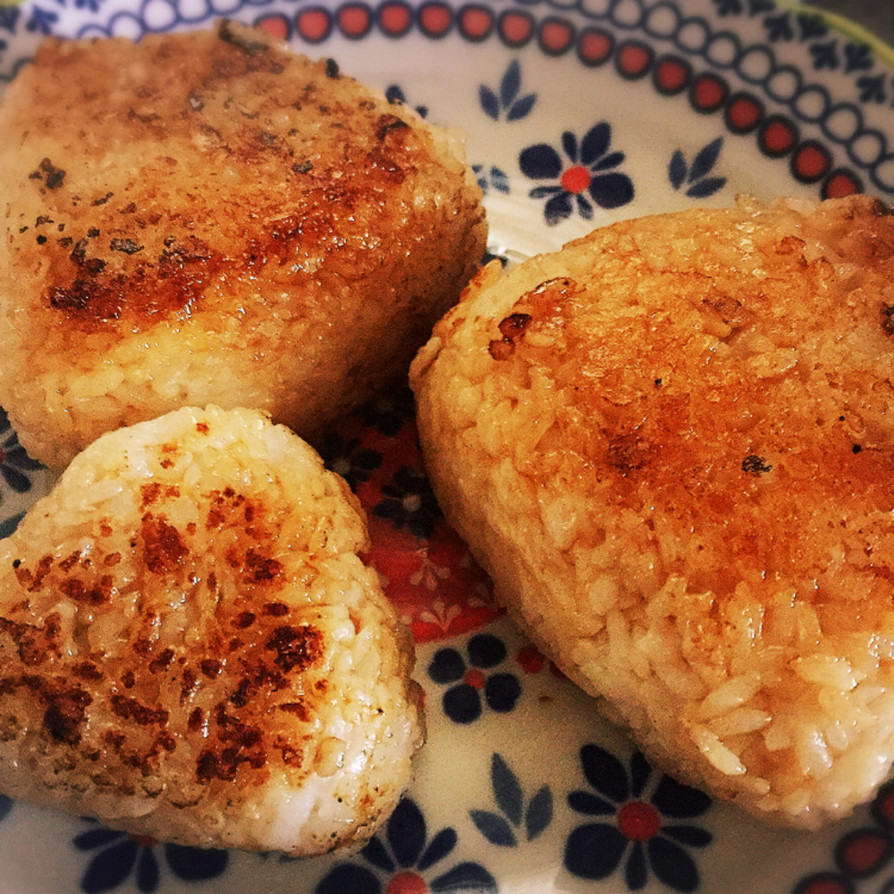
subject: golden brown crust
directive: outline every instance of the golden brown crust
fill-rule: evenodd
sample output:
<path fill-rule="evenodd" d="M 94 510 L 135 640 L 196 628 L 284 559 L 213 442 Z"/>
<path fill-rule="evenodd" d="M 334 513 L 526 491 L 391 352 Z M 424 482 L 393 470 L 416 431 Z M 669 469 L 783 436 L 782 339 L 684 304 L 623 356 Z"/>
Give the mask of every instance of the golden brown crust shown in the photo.
<path fill-rule="evenodd" d="M 340 74 L 332 60 L 313 62 L 260 33 L 223 21 L 217 30 L 147 37 L 135 46 L 127 40 L 46 41 L 5 96 L 0 116 L 6 138 L 0 150 L 0 180 L 6 200 L 6 245 L 0 253 L 0 307 L 8 333 L 0 366 L 0 398 L 28 439 L 42 440 L 40 413 L 81 448 L 93 438 L 91 411 L 113 428 L 189 403 L 259 406 L 308 434 L 401 371 L 479 263 L 485 242 L 480 190 L 445 136 L 408 109 Z M 236 379 L 227 398 L 202 381 L 200 361 L 181 358 L 229 352 Z M 102 365 L 120 368 L 131 386 L 94 382 Z M 27 364 L 31 389 L 10 380 Z M 80 404 L 95 392 L 106 396 L 86 410 Z"/>
<path fill-rule="evenodd" d="M 422 742 L 418 685 L 409 679 L 413 661 L 412 640 L 357 552 L 369 548 L 365 521 L 350 490 L 297 437 L 253 412 L 186 409 L 101 438 L 71 464 L 51 494 L 33 509 L 0 552 L 0 789 L 11 796 L 97 818 L 129 831 L 194 845 L 283 850 L 297 855 L 317 853 L 368 836 L 394 806 L 409 778 L 409 759 Z"/>
<path fill-rule="evenodd" d="M 433 484 L 448 517 L 468 539 L 522 623 L 576 680 L 602 699 L 652 756 L 682 777 L 740 802 L 757 813 L 807 825 L 844 812 L 869 794 L 894 752 L 894 732 L 879 694 L 894 686 L 894 618 L 889 607 L 894 558 L 891 519 L 894 508 L 894 345 L 890 320 L 894 303 L 894 216 L 875 199 L 858 197 L 823 203 L 742 201 L 736 209 L 696 211 L 619 223 L 505 274 L 484 270 L 415 361 L 411 376 L 419 401 L 420 429 Z"/>

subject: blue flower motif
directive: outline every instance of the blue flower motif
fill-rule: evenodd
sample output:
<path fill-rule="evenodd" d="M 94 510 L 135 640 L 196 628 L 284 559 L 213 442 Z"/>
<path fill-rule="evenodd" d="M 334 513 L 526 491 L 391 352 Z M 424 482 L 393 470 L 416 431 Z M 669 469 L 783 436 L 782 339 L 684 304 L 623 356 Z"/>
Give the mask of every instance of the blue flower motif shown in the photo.
<path fill-rule="evenodd" d="M 390 483 L 382 487 L 383 498 L 374 506 L 373 513 L 376 517 L 391 521 L 395 528 L 399 530 L 405 526 L 416 537 L 420 539 L 430 538 L 435 530 L 436 523 L 441 516 L 441 511 L 427 478 L 421 470 L 409 465 L 403 465 L 395 472 Z"/>
<path fill-rule="evenodd" d="M 492 189 L 507 194 L 510 192 L 509 180 L 505 172 L 497 166 L 491 166 L 486 170 L 483 165 L 478 164 L 471 167 L 476 176 L 478 184 L 484 194 Z"/>
<path fill-rule="evenodd" d="M 868 70 L 872 68 L 874 63 L 872 53 L 870 47 L 866 44 L 857 44 L 848 42 L 844 47 L 845 63 L 845 71 L 848 73 L 859 70 Z"/>
<path fill-rule="evenodd" d="M 769 16 L 764 19 L 763 22 L 767 35 L 768 40 L 775 43 L 781 41 L 789 42 L 793 40 L 795 36 L 790 14 L 786 11 L 777 15 Z"/>
<path fill-rule="evenodd" d="M 466 659 L 456 648 L 446 647 L 437 651 L 429 665 L 428 672 L 431 679 L 438 684 L 453 684 L 443 695 L 442 702 L 445 713 L 456 723 L 469 724 L 478 719 L 483 713 L 482 697 L 489 708 L 498 713 L 508 713 L 514 708 L 522 689 L 516 675 L 507 672 L 485 673 L 497 667 L 507 656 L 506 645 L 497 637 L 487 632 L 472 637 L 467 644 L 468 665 Z"/>
<path fill-rule="evenodd" d="M 502 847 L 517 847 L 522 829 L 527 841 L 533 840 L 543 832 L 553 819 L 553 798 L 549 786 L 542 786 L 527 803 L 520 781 L 501 755 L 494 753 L 491 762 L 491 782 L 494 798 L 498 811 L 477 809 L 470 811 L 470 815 L 477 828 L 491 844 Z"/>
<path fill-rule="evenodd" d="M 521 70 L 518 60 L 513 60 L 507 68 L 500 82 L 498 90 L 494 90 L 483 83 L 479 88 L 479 102 L 484 112 L 494 120 L 498 120 L 505 110 L 507 121 L 514 121 L 526 117 L 531 111 L 538 97 L 533 93 L 519 97 L 521 86 Z"/>
<path fill-rule="evenodd" d="M 497 884 L 492 875 L 478 863 L 462 862 L 429 879 L 429 871 L 452 852 L 458 841 L 457 833 L 450 827 L 442 828 L 429 841 L 425 818 L 413 799 L 406 798 L 398 804 L 385 827 L 385 841 L 378 833 L 359 853 L 366 863 L 344 862 L 336 864 L 322 879 L 314 890 L 314 894 L 361 894 L 415 894 L 419 892 L 467 892 L 477 894 L 497 894 Z"/>
<path fill-rule="evenodd" d="M 859 93 L 859 101 L 862 103 L 873 103 L 880 104 L 885 103 L 888 99 L 888 95 L 886 89 L 886 78 L 884 74 L 873 76 L 865 75 L 857 78 L 856 82 Z"/>
<path fill-rule="evenodd" d="M 28 32 L 37 32 L 43 35 L 51 35 L 54 25 L 58 22 L 59 16 L 57 13 L 38 6 L 33 6 L 31 10 L 31 15 L 26 25 Z"/>
<path fill-rule="evenodd" d="M 705 198 L 715 193 L 727 183 L 726 178 L 713 176 L 709 176 L 716 164 L 723 145 L 723 138 L 719 136 L 697 152 L 691 164 L 688 164 L 681 150 L 675 150 L 668 166 L 668 178 L 673 188 L 678 191 L 685 186 L 685 194 L 692 198 Z"/>
<path fill-rule="evenodd" d="M 542 143 L 525 148 L 519 155 L 521 172 L 531 179 L 557 181 L 550 184 L 536 187 L 529 192 L 531 198 L 547 200 L 544 208 L 546 223 L 551 226 L 557 224 L 571 216 L 576 208 L 578 214 L 587 221 L 593 217 L 595 205 L 608 209 L 618 208 L 630 202 L 635 194 L 631 178 L 615 169 L 624 161 L 624 153 L 611 150 L 611 126 L 603 121 L 590 128 L 580 141 L 571 131 L 565 131 L 561 137 L 564 157 L 551 145 Z"/>
<path fill-rule="evenodd" d="M 818 42 L 810 45 L 808 49 L 813 59 L 813 65 L 814 69 L 819 70 L 823 69 L 834 70 L 838 69 L 839 65 L 838 48 L 838 41 L 833 39 L 825 42 Z"/>
<path fill-rule="evenodd" d="M 400 85 L 392 84 L 386 89 L 385 94 L 388 101 L 394 104 L 399 103 L 409 104 L 404 91 Z M 414 110 L 423 118 L 426 118 L 428 114 L 428 108 L 423 105 L 417 105 Z"/>
<path fill-rule="evenodd" d="M 586 823 L 574 829 L 566 842 L 564 865 L 575 876 L 592 880 L 603 879 L 614 873 L 623 862 L 624 881 L 630 890 L 641 890 L 647 885 L 650 868 L 659 881 L 675 891 L 692 892 L 699 886 L 699 874 L 696 864 L 684 847 L 705 847 L 714 837 L 702 827 L 665 821 L 694 818 L 706 812 L 712 801 L 704 794 L 662 774 L 652 786 L 652 769 L 638 751 L 631 758 L 629 773 L 617 758 L 596 744 L 583 746 L 580 754 L 584 776 L 595 792 L 580 790 L 569 794 L 568 803 L 573 810 L 588 816 L 611 817 L 611 821 Z"/>
<path fill-rule="evenodd" d="M 12 810 L 14 803 L 8 796 L 0 795 L 0 821 L 6 818 Z"/>
<path fill-rule="evenodd" d="M 8 6 L 0 6 L 0 28 L 1 28 L 13 34 L 20 14 L 20 9 L 16 5 Z"/>
<path fill-rule="evenodd" d="M 381 452 L 362 445 L 359 437 L 347 438 L 332 430 L 325 435 L 320 448 L 320 453 L 327 467 L 338 474 L 347 481 L 352 490 L 356 490 L 359 485 L 367 481 L 375 470 L 381 466 L 383 459 Z"/>
<path fill-rule="evenodd" d="M 387 437 L 395 437 L 407 423 L 415 419 L 415 396 L 408 385 L 403 385 L 391 391 L 380 394 L 356 411 L 356 416 L 368 427 L 374 429 Z"/>
<path fill-rule="evenodd" d="M 227 868 L 229 856 L 227 851 L 211 849 L 207 850 L 173 844 L 158 845 L 153 839 L 133 836 L 123 832 L 97 826 L 77 835 L 73 840 L 74 847 L 83 851 L 97 851 L 91 859 L 81 880 L 81 890 L 88 894 L 98 894 L 112 890 L 125 883 L 132 874 L 138 891 L 148 894 L 157 890 L 161 881 L 162 869 L 159 859 L 159 852 L 169 871 L 178 879 L 184 881 L 203 881 L 219 877 Z"/>
<path fill-rule="evenodd" d="M 743 13 L 744 9 L 741 0 L 712 0 L 715 6 L 717 14 L 722 17 L 729 15 L 739 15 Z"/>
<path fill-rule="evenodd" d="M 18 493 L 24 493 L 30 490 L 32 483 L 27 473 L 36 471 L 42 468 L 41 464 L 29 457 L 18 441 L 17 435 L 11 428 L 6 411 L 0 408 L 0 476 L 10 489 Z"/>

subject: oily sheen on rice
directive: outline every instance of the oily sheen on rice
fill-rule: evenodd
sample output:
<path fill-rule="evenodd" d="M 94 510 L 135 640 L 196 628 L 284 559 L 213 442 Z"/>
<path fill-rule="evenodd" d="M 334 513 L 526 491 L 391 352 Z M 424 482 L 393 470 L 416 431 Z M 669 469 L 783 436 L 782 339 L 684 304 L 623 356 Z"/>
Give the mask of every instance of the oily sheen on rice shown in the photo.
<path fill-rule="evenodd" d="M 427 467 L 444 512 L 494 579 L 498 594 L 524 628 L 666 770 L 773 822 L 813 827 L 868 799 L 894 762 L 894 367 L 894 215 L 870 197 L 816 202 L 788 200 L 766 205 L 744 198 L 733 209 L 693 211 L 618 223 L 502 274 L 495 265 L 481 272 L 417 357 L 411 370 Z"/>
<path fill-rule="evenodd" d="M 12 537 L 0 542 L 0 791 L 15 798 L 92 817 L 133 834 L 200 847 L 235 847 L 309 856 L 367 838 L 387 818 L 409 780 L 412 756 L 422 743 L 421 689 L 410 677 L 414 659 L 412 639 L 383 593 L 376 573 L 357 556 L 369 547 L 365 519 L 343 479 L 325 470 L 319 457 L 292 432 L 252 410 L 185 409 L 102 436 L 71 463 L 49 496 L 35 504 Z"/>
<path fill-rule="evenodd" d="M 125 39 L 46 40 L 5 93 L 0 111 L 0 399 L 28 452 L 46 464 L 60 468 L 99 434 L 188 405 L 248 406 L 265 410 L 311 440 L 328 424 L 405 372 L 411 358 L 482 260 L 486 229 L 480 191 L 455 134 L 428 124 L 410 108 L 341 74 L 332 60 L 311 61 L 261 32 L 223 21 L 216 30 L 148 35 L 137 44 Z"/>

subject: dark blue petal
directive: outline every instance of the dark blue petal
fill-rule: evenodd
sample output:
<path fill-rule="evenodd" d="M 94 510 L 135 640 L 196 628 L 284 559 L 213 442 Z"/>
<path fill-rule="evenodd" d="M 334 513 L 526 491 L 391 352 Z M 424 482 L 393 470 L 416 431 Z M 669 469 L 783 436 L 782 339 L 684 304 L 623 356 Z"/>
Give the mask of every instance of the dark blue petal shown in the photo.
<path fill-rule="evenodd" d="M 611 139 L 611 126 L 606 122 L 600 122 L 588 131 L 583 140 L 581 154 L 581 162 L 588 167 L 608 151 Z"/>
<path fill-rule="evenodd" d="M 693 198 L 705 198 L 713 194 L 724 187 L 726 183 L 726 178 L 705 178 L 690 186 L 686 191 L 686 195 Z"/>
<path fill-rule="evenodd" d="M 14 446 L 7 450 L 6 461 L 20 469 L 31 471 L 35 471 L 44 468 L 42 464 L 36 460 L 32 459 L 23 448 L 18 444 L 16 439 Z"/>
<path fill-rule="evenodd" d="M 395 809 L 387 823 L 387 837 L 390 848 L 399 866 L 404 868 L 415 866 L 424 848 L 427 835 L 426 823 L 422 812 L 412 799 L 404 798 Z"/>
<path fill-rule="evenodd" d="M 377 867 L 389 872 L 393 872 L 396 868 L 394 863 L 378 835 L 376 835 L 364 846 L 360 852 L 364 858 Z"/>
<path fill-rule="evenodd" d="M 430 664 L 428 670 L 429 676 L 434 682 L 442 684 L 450 682 L 455 682 L 462 679 L 466 670 L 465 660 L 457 650 L 452 648 L 442 648 L 437 651 Z"/>
<path fill-rule="evenodd" d="M 617 173 L 594 176 L 589 188 L 590 195 L 600 207 L 610 209 L 619 207 L 630 202 L 635 194 L 632 182 L 628 176 Z"/>
<path fill-rule="evenodd" d="M 711 799 L 702 792 L 678 782 L 669 776 L 663 775 L 660 780 L 651 799 L 651 803 L 663 816 L 673 818 L 691 818 L 703 814 L 711 805 Z"/>
<path fill-rule="evenodd" d="M 550 226 L 556 225 L 571 216 L 573 210 L 571 198 L 567 193 L 562 192 L 547 201 L 544 210 L 546 223 Z"/>
<path fill-rule="evenodd" d="M 562 143 L 563 149 L 568 159 L 574 162 L 578 162 L 578 145 L 576 136 L 571 131 L 565 131 L 562 135 Z"/>
<path fill-rule="evenodd" d="M 524 798 L 522 789 L 518 779 L 501 756 L 495 753 L 492 757 L 491 766 L 491 783 L 497 805 L 513 826 L 517 827 L 521 824 Z"/>
<path fill-rule="evenodd" d="M 536 94 L 529 94 L 516 101 L 509 109 L 507 115 L 507 120 L 512 121 L 519 120 L 527 116 L 531 111 L 535 103 L 537 98 Z"/>
<path fill-rule="evenodd" d="M 580 216 L 586 220 L 592 219 L 593 215 L 593 208 L 589 201 L 582 195 L 577 195 L 575 198 Z"/>
<path fill-rule="evenodd" d="M 521 693 L 521 686 L 517 677 L 509 673 L 499 673 L 489 677 L 485 684 L 485 698 L 488 705 L 491 709 L 499 713 L 507 713 L 513 709 Z"/>
<path fill-rule="evenodd" d="M 510 188 L 508 177 L 501 169 L 493 165 L 490 172 L 491 178 L 491 182 L 494 188 L 502 192 L 508 193 Z"/>
<path fill-rule="evenodd" d="M 127 838 L 126 833 L 118 830 L 114 830 L 101 826 L 96 826 L 76 835 L 73 840 L 74 846 L 80 850 L 91 850 L 99 847 L 103 847 L 115 841 Z"/>
<path fill-rule="evenodd" d="M 553 799 L 551 791 L 548 786 L 543 786 L 532 798 L 525 813 L 525 826 L 528 840 L 534 839 L 548 827 L 553 817 Z"/>
<path fill-rule="evenodd" d="M 574 875 L 583 878 L 593 880 L 606 878 L 616 871 L 628 844 L 627 840 L 616 827 L 603 824 L 590 824 L 577 827 L 571 832 L 566 843 L 564 858 L 565 868 Z"/>
<path fill-rule="evenodd" d="M 348 863 L 344 863 L 336 866 L 323 878 L 315 889 L 314 894 L 382 894 L 382 886 L 380 881 L 374 874 L 364 867 Z"/>
<path fill-rule="evenodd" d="M 491 811 L 471 810 L 470 815 L 475 825 L 485 838 L 493 845 L 503 847 L 516 847 L 517 839 L 509 822 L 501 815 Z"/>
<path fill-rule="evenodd" d="M 474 722 L 481 716 L 482 710 L 481 698 L 477 690 L 467 684 L 461 684 L 450 689 L 443 696 L 442 703 L 445 714 L 456 723 L 466 724 Z"/>
<path fill-rule="evenodd" d="M 503 641 L 494 635 L 485 633 L 475 635 L 470 639 L 467 647 L 470 660 L 473 666 L 480 668 L 492 668 L 504 660 L 507 654 L 507 650 Z"/>
<path fill-rule="evenodd" d="M 626 155 L 622 152 L 613 152 L 606 155 L 590 166 L 591 172 L 597 172 L 616 167 L 624 161 Z"/>
<path fill-rule="evenodd" d="M 546 144 L 538 144 L 522 150 L 519 156 L 519 165 L 523 174 L 532 179 L 558 178 L 562 172 L 563 166 L 559 155 L 553 147 Z"/>
<path fill-rule="evenodd" d="M 482 84 L 479 88 L 479 102 L 484 112 L 493 120 L 498 120 L 500 111 L 499 108 L 499 101 L 495 93 L 488 87 Z"/>
<path fill-rule="evenodd" d="M 398 528 L 400 528 L 406 518 L 406 511 L 399 499 L 383 499 L 373 509 L 374 515 L 385 520 L 395 521 Z"/>
<path fill-rule="evenodd" d="M 31 487 L 31 482 L 29 478 L 21 472 L 5 463 L 0 466 L 0 474 L 11 489 L 17 493 L 26 493 Z"/>
<path fill-rule="evenodd" d="M 410 514 L 408 520 L 408 528 L 413 535 L 420 539 L 427 539 L 431 537 L 435 529 L 435 520 L 431 515 L 423 511 Z"/>
<path fill-rule="evenodd" d="M 398 85 L 395 84 L 388 87 L 385 92 L 386 97 L 391 103 L 402 102 L 406 103 L 406 96 L 403 89 Z"/>
<path fill-rule="evenodd" d="M 113 889 L 125 881 L 134 867 L 139 849 L 138 845 L 130 837 L 97 853 L 89 863 L 81 882 L 81 887 L 85 894 L 99 894 Z"/>
<path fill-rule="evenodd" d="M 672 155 L 668 167 L 668 179 L 674 189 L 679 190 L 687 176 L 688 170 L 685 159 L 681 151 L 677 148 Z"/>
<path fill-rule="evenodd" d="M 458 836 L 455 830 L 451 828 L 446 828 L 441 830 L 434 836 L 417 863 L 417 868 L 422 872 L 448 855 L 454 848 L 458 840 Z"/>
<path fill-rule="evenodd" d="M 172 872 L 180 879 L 186 881 L 199 881 L 217 877 L 223 873 L 228 865 L 229 855 L 226 850 L 214 849 L 204 849 L 173 844 L 165 844 L 164 849 L 165 860 Z"/>
<path fill-rule="evenodd" d="M 520 90 L 521 82 L 520 66 L 517 60 L 513 60 L 508 67 L 500 83 L 500 101 L 504 107 L 510 106 L 516 98 Z"/>
<path fill-rule="evenodd" d="M 618 809 L 618 805 L 608 801 L 589 792 L 581 791 L 574 791 L 568 795 L 568 801 L 569 807 L 577 812 L 587 815 L 598 816 L 616 813 Z"/>
<path fill-rule="evenodd" d="M 710 832 L 700 827 L 685 825 L 663 825 L 661 829 L 662 834 L 677 841 L 682 844 L 693 847 L 703 847 L 712 842 L 713 836 Z"/>
<path fill-rule="evenodd" d="M 695 157 L 690 168 L 688 178 L 690 183 L 703 178 L 712 170 L 718 158 L 723 142 L 723 137 L 718 137 L 700 150 Z"/>
<path fill-rule="evenodd" d="M 150 894 L 156 890 L 159 883 L 160 875 L 158 862 L 151 847 L 143 847 L 139 853 L 136 870 L 136 883 L 138 890 L 144 894 Z"/>
<path fill-rule="evenodd" d="M 481 866 L 475 863 L 465 862 L 458 865 L 443 875 L 432 880 L 430 887 L 433 892 L 453 892 L 465 894 L 496 894 L 498 888 L 495 879 Z"/>
<path fill-rule="evenodd" d="M 2 820 L 9 814 L 12 809 L 14 802 L 12 799 L 4 795 L 0 795 L 0 820 Z"/>
<path fill-rule="evenodd" d="M 562 187 L 558 185 L 552 185 L 548 186 L 542 186 L 534 188 L 529 192 L 529 197 L 536 199 L 546 198 L 563 192 Z"/>
<path fill-rule="evenodd" d="M 4 538 L 10 536 L 15 530 L 25 514 L 23 511 L 7 519 L 0 523 L 0 538 Z"/>
<path fill-rule="evenodd" d="M 699 884 L 699 875 L 698 870 L 694 862 L 685 850 L 673 842 L 660 836 L 656 836 L 647 843 L 648 855 L 652 870 L 660 881 L 677 892 L 690 892 L 695 891 Z"/>
<path fill-rule="evenodd" d="M 580 754 L 582 767 L 585 776 L 590 785 L 601 794 L 618 804 L 628 800 L 631 794 L 626 770 L 620 760 L 601 747 L 593 744 L 582 746 Z"/>
<path fill-rule="evenodd" d="M 640 890 L 646 885 L 648 878 L 648 872 L 645 853 L 645 849 L 641 841 L 634 841 L 631 851 L 625 866 L 625 881 L 629 890 Z"/>
<path fill-rule="evenodd" d="M 639 798 L 651 773 L 651 767 L 643 755 L 639 751 L 635 751 L 631 757 L 630 763 L 631 781 L 631 792 L 634 797 Z"/>

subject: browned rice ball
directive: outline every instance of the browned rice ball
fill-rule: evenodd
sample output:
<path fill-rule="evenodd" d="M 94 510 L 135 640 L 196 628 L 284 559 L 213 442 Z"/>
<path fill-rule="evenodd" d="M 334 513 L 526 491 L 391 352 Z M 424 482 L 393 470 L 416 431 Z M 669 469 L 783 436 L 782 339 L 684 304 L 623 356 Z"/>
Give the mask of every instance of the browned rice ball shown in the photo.
<path fill-rule="evenodd" d="M 618 223 L 501 275 L 495 266 L 481 272 L 410 369 L 428 470 L 445 513 L 495 580 L 498 594 L 537 643 L 617 721 L 626 726 L 649 757 L 680 778 L 775 822 L 811 827 L 845 814 L 872 795 L 894 761 L 894 218 L 874 199 L 857 197 L 821 203 L 790 200 L 763 205 L 745 198 L 730 210 L 697 210 Z"/>
<path fill-rule="evenodd" d="M 409 108 L 340 75 L 333 61 L 312 62 L 261 33 L 223 21 L 216 30 L 146 37 L 136 45 L 125 39 L 47 40 L 7 91 L 0 106 L 0 399 L 28 451 L 50 466 L 61 467 L 100 433 L 189 404 L 260 407 L 308 438 L 406 369 L 413 354 L 480 264 L 486 237 L 481 195 L 453 134 L 427 124 Z"/>
<path fill-rule="evenodd" d="M 387 817 L 410 780 L 411 759 L 423 739 L 421 689 L 410 677 L 414 659 L 412 638 L 381 589 L 378 576 L 358 555 L 369 548 L 365 519 L 347 485 L 297 436 L 254 411 L 187 408 L 102 436 L 73 460 L 49 496 L 35 504 L 12 537 L 0 542 L 0 791 L 15 798 L 98 818 L 111 827 L 191 846 L 279 850 L 294 855 L 318 854 L 369 837 Z"/>

